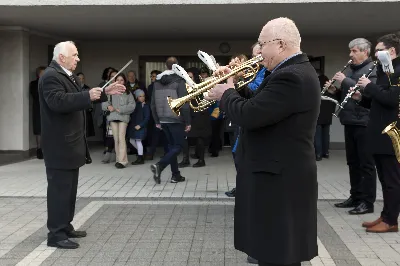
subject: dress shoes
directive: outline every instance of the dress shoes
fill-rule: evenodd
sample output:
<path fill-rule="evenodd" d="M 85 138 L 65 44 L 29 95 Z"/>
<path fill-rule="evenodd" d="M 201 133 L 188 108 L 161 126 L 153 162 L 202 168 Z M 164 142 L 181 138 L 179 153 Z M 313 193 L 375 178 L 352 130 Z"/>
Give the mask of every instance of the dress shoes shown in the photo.
<path fill-rule="evenodd" d="M 382 217 L 380 217 L 374 221 L 370 222 L 364 222 L 362 223 L 362 227 L 363 227 L 367 228 L 372 227 L 378 224 L 383 221 Z"/>
<path fill-rule="evenodd" d="M 359 215 L 369 213 L 373 213 L 374 211 L 374 206 L 365 202 L 361 202 L 359 205 L 352 210 L 349 211 L 349 214 L 354 215 Z"/>
<path fill-rule="evenodd" d="M 230 191 L 225 192 L 225 194 L 229 197 L 235 197 L 236 193 L 236 188 L 234 188 Z"/>
<path fill-rule="evenodd" d="M 360 204 L 352 198 L 350 196 L 350 198 L 343 202 L 334 204 L 335 207 L 340 208 L 354 208 L 358 206 Z"/>
<path fill-rule="evenodd" d="M 80 245 L 79 244 L 72 241 L 68 239 L 67 239 L 56 242 L 49 242 L 48 241 L 47 246 L 52 247 L 63 249 L 75 249 L 79 248 Z"/>
<path fill-rule="evenodd" d="M 87 235 L 86 231 L 76 231 L 74 230 L 66 233 L 67 237 L 72 238 L 82 238 L 87 236 Z"/>
<path fill-rule="evenodd" d="M 247 262 L 250 264 L 258 264 L 258 260 L 255 259 L 249 256 L 247 258 Z"/>
<path fill-rule="evenodd" d="M 381 222 L 377 224 L 374 226 L 370 227 L 366 229 L 366 232 L 377 233 L 397 232 L 398 232 L 398 225 L 390 225 L 382 221 Z"/>

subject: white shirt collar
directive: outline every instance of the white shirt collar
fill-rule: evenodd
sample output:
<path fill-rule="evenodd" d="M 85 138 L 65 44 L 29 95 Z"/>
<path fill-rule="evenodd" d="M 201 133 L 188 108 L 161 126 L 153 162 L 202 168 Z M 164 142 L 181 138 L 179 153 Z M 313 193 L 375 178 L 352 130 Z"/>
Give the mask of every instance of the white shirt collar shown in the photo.
<path fill-rule="evenodd" d="M 68 76 L 71 76 L 72 74 L 73 73 L 62 66 L 60 65 L 61 68 L 65 71 Z"/>

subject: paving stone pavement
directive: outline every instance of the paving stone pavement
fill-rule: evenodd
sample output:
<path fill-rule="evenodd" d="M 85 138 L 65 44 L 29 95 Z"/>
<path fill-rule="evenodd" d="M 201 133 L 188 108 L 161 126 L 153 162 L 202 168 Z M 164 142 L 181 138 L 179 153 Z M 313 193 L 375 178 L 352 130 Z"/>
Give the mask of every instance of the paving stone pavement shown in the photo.
<path fill-rule="evenodd" d="M 82 228 L 88 231 L 88 237 L 78 240 L 82 247 L 77 250 L 65 251 L 46 247 L 46 190 L 47 186 L 42 161 L 34 160 L 0 167 L 0 265 L 180 265 L 251 265 L 246 263 L 246 255 L 234 249 L 233 242 L 233 217 L 234 199 L 228 198 L 223 193 L 235 185 L 234 170 L 229 149 L 216 158 L 206 158 L 207 166 L 199 169 L 191 168 L 184 168 L 181 173 L 188 178 L 184 183 L 174 184 L 168 183 L 169 171 L 164 175 L 162 184 L 156 187 L 149 171 L 149 162 L 142 166 L 131 166 L 122 170 L 116 169 L 111 165 L 99 164 L 101 153 L 94 154 L 95 163 L 82 168 L 76 214 L 73 224 L 78 228 Z M 375 219 L 383 206 L 379 199 L 375 206 L 375 213 L 361 216 L 349 216 L 345 210 L 334 208 L 332 204 L 348 197 L 349 184 L 343 151 L 332 151 L 331 158 L 318 163 L 319 197 L 318 234 L 319 256 L 302 265 L 322 266 L 341 265 L 361 266 L 383 265 L 396 266 L 400 265 L 400 233 L 380 234 L 368 234 L 361 226 L 362 221 Z M 379 184 L 378 199 L 382 198 Z"/>

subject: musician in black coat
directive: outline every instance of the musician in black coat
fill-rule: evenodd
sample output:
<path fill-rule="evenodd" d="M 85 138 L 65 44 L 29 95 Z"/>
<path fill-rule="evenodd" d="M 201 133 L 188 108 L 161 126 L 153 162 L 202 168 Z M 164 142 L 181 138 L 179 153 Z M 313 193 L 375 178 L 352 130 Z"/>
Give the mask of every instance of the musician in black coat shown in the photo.
<path fill-rule="evenodd" d="M 90 108 L 92 101 L 106 101 L 108 97 L 104 94 L 119 94 L 125 90 L 124 86 L 113 84 L 104 89 L 94 88 L 88 91 L 83 91 L 78 77 L 72 74 L 79 60 L 77 49 L 73 42 L 62 42 L 55 46 L 53 60 L 47 68 L 39 81 L 39 95 L 41 120 L 42 146 L 48 182 L 47 198 L 48 216 L 47 226 L 49 230 L 48 237 L 48 246 L 69 249 L 78 248 L 78 244 L 67 239 L 87 236 L 85 231 L 76 231 L 71 224 L 74 215 L 79 172 L 79 168 L 85 164 L 91 162 L 85 132 L 85 110 Z"/>
<path fill-rule="evenodd" d="M 364 222 L 362 226 L 367 228 L 366 231 L 375 233 L 394 232 L 398 232 L 398 220 L 400 208 L 400 164 L 396 159 L 395 152 L 390 137 L 386 134 L 382 134 L 382 131 L 391 123 L 399 120 L 400 71 L 400 58 L 398 55 L 400 51 L 400 38 L 394 34 L 388 34 L 378 39 L 375 51 L 388 51 L 392 61 L 394 73 L 387 75 L 379 64 L 377 68 L 377 80 L 375 84 L 365 77 L 360 78 L 357 84 L 362 88 L 362 98 L 360 105 L 370 108 L 370 120 L 367 127 L 367 143 L 373 155 L 379 179 L 382 187 L 384 203 L 383 210 L 379 218 L 372 222 Z M 356 93 L 353 98 L 360 101 L 360 94 Z"/>
<path fill-rule="evenodd" d="M 287 18 L 279 18 L 266 23 L 259 36 L 259 43 L 261 47 L 262 63 L 271 73 L 263 81 L 250 99 L 243 98 L 233 87 L 232 79 L 226 84 L 219 84 L 209 91 L 207 99 L 220 99 L 220 107 L 232 121 L 241 128 L 238 148 L 236 152 L 237 172 L 237 186 L 235 206 L 235 248 L 258 260 L 259 265 L 287 265 L 300 266 L 302 261 L 309 261 L 318 255 L 317 240 L 317 172 L 313 141 L 320 105 L 320 87 L 317 75 L 307 56 L 300 51 L 300 35 L 295 24 Z M 220 68 L 217 74 L 230 72 L 229 68 Z"/>

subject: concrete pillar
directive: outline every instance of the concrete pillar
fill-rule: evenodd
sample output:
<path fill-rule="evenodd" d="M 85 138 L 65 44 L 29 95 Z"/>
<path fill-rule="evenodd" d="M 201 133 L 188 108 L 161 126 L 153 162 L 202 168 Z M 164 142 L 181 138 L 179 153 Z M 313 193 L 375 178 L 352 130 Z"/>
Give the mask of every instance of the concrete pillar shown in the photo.
<path fill-rule="evenodd" d="M 21 27 L 0 27 L 0 152 L 21 152 L 26 154 L 29 149 L 29 33 Z"/>

